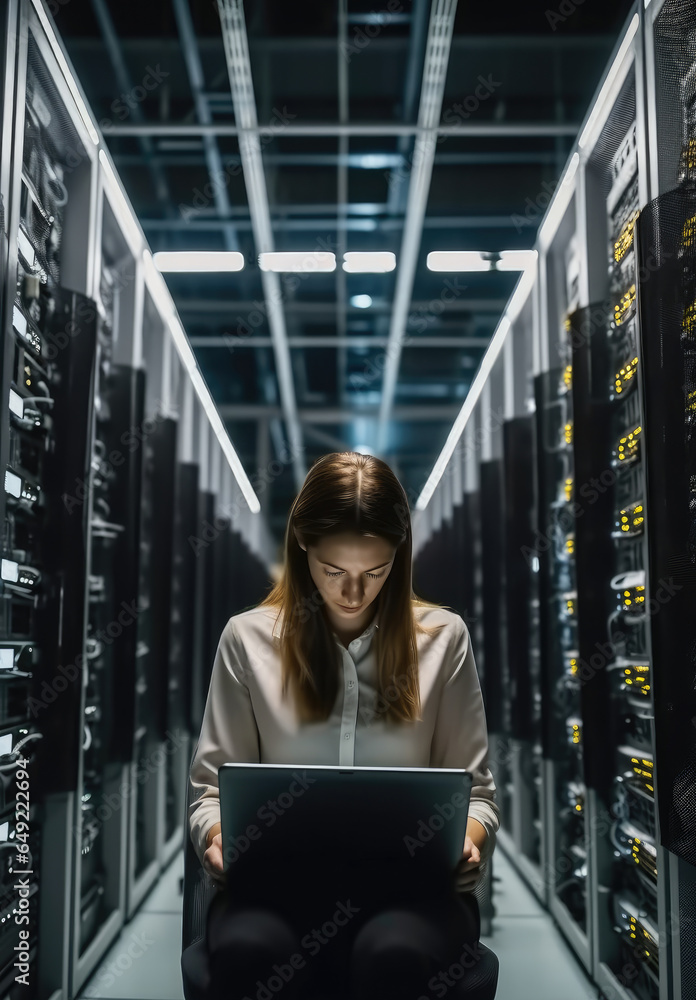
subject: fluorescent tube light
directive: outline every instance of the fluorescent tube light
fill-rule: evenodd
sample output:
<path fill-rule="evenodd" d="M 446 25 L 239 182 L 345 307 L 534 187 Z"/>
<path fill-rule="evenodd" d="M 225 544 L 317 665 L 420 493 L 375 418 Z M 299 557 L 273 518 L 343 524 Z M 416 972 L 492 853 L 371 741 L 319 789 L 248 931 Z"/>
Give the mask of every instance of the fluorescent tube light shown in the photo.
<path fill-rule="evenodd" d="M 155 266 L 152 255 L 149 249 L 145 249 L 142 254 L 145 282 L 153 300 L 163 319 L 168 323 L 175 310 L 174 302 L 165 280 Z"/>
<path fill-rule="evenodd" d="M 503 315 L 500 320 L 472 383 L 471 387 L 422 491 L 415 504 L 416 510 L 425 509 L 435 490 L 450 460 L 463 431 L 478 401 L 485 384 L 503 346 L 507 335 L 526 301 L 534 285 L 536 274 L 536 266 L 528 267 L 521 275 Z"/>
<path fill-rule="evenodd" d="M 491 261 L 483 257 L 481 251 L 433 251 L 428 253 L 426 263 L 429 270 L 434 271 L 488 271 L 492 269 Z"/>
<path fill-rule="evenodd" d="M 336 269 L 336 259 L 335 254 L 329 252 L 313 251 L 301 251 L 299 252 L 267 252 L 259 254 L 259 265 L 262 271 L 285 272 L 301 272 L 308 273 L 321 271 L 330 273 Z"/>
<path fill-rule="evenodd" d="M 153 254 L 153 260 L 155 265 L 160 272 L 232 272 L 241 271 L 244 267 L 244 257 L 242 253 L 235 251 L 163 251 Z"/>
<path fill-rule="evenodd" d="M 589 142 L 599 118 L 602 113 L 605 100 L 621 69 L 622 63 L 637 31 L 640 21 L 639 14 L 635 13 L 629 25 L 620 47 L 602 86 L 593 107 L 589 118 L 580 136 L 578 143 L 579 148 L 583 149 Z"/>
<path fill-rule="evenodd" d="M 197 369 L 190 372 L 191 380 L 210 423 L 212 429 L 218 439 L 223 452 L 252 513 L 260 513 L 261 506 L 229 437 L 227 431 L 200 371 Z"/>
<path fill-rule="evenodd" d="M 396 258 L 394 253 L 390 252 L 344 252 L 343 270 L 350 273 L 383 273 L 393 271 L 396 265 Z"/>
<path fill-rule="evenodd" d="M 570 159 L 567 169 L 557 187 L 552 201 L 538 232 L 538 242 L 541 249 L 546 249 L 552 238 L 569 204 L 574 190 L 572 185 L 572 181 L 578 168 L 580 158 L 579 153 L 575 152 Z"/>
<path fill-rule="evenodd" d="M 105 150 L 101 149 L 99 153 L 99 159 L 110 198 L 112 202 L 116 218 L 124 230 L 134 252 L 138 252 L 143 243 L 143 237 L 132 208 L 122 188 L 119 180 Z"/>
<path fill-rule="evenodd" d="M 509 251 L 500 251 L 500 258 L 496 263 L 496 269 L 499 271 L 522 271 L 535 264 L 538 255 L 536 250 L 513 250 Z"/>

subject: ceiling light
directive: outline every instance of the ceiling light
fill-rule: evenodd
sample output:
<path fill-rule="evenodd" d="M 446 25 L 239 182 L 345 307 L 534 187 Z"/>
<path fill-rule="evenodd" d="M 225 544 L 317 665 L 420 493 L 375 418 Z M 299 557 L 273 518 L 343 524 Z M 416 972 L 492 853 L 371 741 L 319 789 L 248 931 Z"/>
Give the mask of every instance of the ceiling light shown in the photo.
<path fill-rule="evenodd" d="M 483 257 L 480 251 L 433 251 L 428 254 L 426 263 L 429 270 L 434 271 L 486 271 L 491 270 L 491 260 Z"/>
<path fill-rule="evenodd" d="M 538 255 L 536 250 L 513 250 L 509 251 L 500 251 L 500 258 L 496 263 L 496 270 L 501 271 L 521 271 L 535 264 Z"/>
<path fill-rule="evenodd" d="M 267 252 L 259 254 L 259 265 L 262 271 L 285 272 L 304 272 L 309 273 L 317 271 L 330 272 L 336 270 L 336 259 L 335 254 L 329 252 L 311 251 L 299 252 Z"/>
<path fill-rule="evenodd" d="M 370 295 L 364 294 L 359 294 L 351 297 L 349 301 L 351 306 L 363 309 L 368 308 L 372 305 L 372 299 Z"/>
<path fill-rule="evenodd" d="M 394 270 L 396 263 L 395 253 L 390 252 L 345 252 L 343 266 L 344 271 L 351 273 L 382 273 Z"/>
<path fill-rule="evenodd" d="M 197 271 L 212 272 L 229 272 L 242 270 L 245 262 L 243 254 L 236 251 L 177 251 L 156 252 L 153 257 L 155 265 L 160 272 L 193 272 Z"/>

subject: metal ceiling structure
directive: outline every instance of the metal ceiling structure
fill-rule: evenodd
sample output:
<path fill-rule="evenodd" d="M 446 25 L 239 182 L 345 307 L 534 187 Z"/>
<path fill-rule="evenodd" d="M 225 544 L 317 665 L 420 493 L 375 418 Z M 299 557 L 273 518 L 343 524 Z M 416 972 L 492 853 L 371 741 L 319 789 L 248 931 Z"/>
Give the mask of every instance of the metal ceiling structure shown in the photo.
<path fill-rule="evenodd" d="M 597 11 L 581 5 L 563 19 L 548 17 L 548 3 L 535 2 L 511 11 L 473 9 L 454 0 L 386 0 L 379 12 L 353 0 L 313 0 L 297 5 L 251 0 L 154 0 L 137 12 L 113 0 L 74 0 L 56 6 L 55 21 L 153 250 L 241 250 L 247 263 L 235 274 L 166 274 L 166 278 L 203 372 L 248 475 L 264 477 L 262 504 L 271 530 L 280 542 L 290 504 L 313 460 L 331 449 L 367 449 L 389 461 L 411 498 L 419 494 L 448 435 L 517 278 L 514 273 L 436 274 L 425 267 L 430 250 L 471 249 L 489 251 L 528 248 L 631 3 L 621 1 Z M 274 250 L 332 251 L 339 266 L 331 273 L 279 274 L 259 269 L 258 254 Z M 387 250 L 396 254 L 396 270 L 381 274 L 347 274 L 340 265 L 345 251 Z"/>

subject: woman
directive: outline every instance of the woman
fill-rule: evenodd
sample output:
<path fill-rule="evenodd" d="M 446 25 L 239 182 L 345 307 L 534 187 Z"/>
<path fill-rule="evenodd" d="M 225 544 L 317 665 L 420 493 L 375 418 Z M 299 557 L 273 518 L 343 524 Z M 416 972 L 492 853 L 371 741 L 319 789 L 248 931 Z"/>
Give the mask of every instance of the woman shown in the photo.
<path fill-rule="evenodd" d="M 499 822 L 494 783 L 487 765 L 487 737 L 483 704 L 468 631 L 459 614 L 415 597 L 412 588 L 412 538 L 407 496 L 389 466 L 374 456 L 348 452 L 325 455 L 313 465 L 291 509 L 286 529 L 283 577 L 258 606 L 231 617 L 223 631 L 216 655 L 199 741 L 191 768 L 190 832 L 203 867 L 218 881 L 223 879 L 217 770 L 225 761 L 467 768 L 474 777 L 463 855 L 448 885 L 415 885 L 407 870 L 348 870 L 337 857 L 335 872 L 314 887 L 298 872 L 270 869 L 263 883 L 217 894 L 208 914 L 207 942 L 213 994 L 221 1000 L 269 998 L 282 986 L 282 998 L 307 997 L 309 988 L 318 988 L 321 996 L 358 998 L 464 996 L 443 972 L 462 957 L 464 944 L 474 956 L 480 928 L 476 901 L 471 893 L 492 850 Z M 336 906 L 341 890 L 353 905 L 342 930 L 316 937 L 310 933 Z M 488 983 L 476 997 L 493 997 L 496 983 Z"/>

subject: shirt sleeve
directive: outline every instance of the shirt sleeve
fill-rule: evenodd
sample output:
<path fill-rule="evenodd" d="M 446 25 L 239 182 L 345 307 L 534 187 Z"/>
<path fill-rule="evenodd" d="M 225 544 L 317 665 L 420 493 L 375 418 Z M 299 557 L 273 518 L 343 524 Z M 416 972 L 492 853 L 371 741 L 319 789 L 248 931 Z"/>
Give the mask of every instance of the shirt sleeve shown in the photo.
<path fill-rule="evenodd" d="M 495 834 L 500 824 L 500 815 L 496 800 L 496 787 L 488 765 L 488 739 L 485 712 L 478 675 L 468 629 L 460 617 L 456 635 L 447 655 L 446 670 L 447 679 L 442 689 L 431 748 L 430 767 L 465 768 L 473 775 L 469 815 L 483 825 L 488 836 L 485 850 L 482 854 L 482 861 L 489 857 L 495 844 Z"/>
<path fill-rule="evenodd" d="M 258 730 L 244 670 L 245 653 L 233 621 L 230 619 L 221 634 L 214 661 L 199 739 L 189 772 L 189 806 L 188 810 L 190 835 L 201 864 L 205 852 L 207 835 L 212 826 L 220 821 L 218 769 L 221 764 L 233 761 L 255 763 L 260 761 Z"/>

